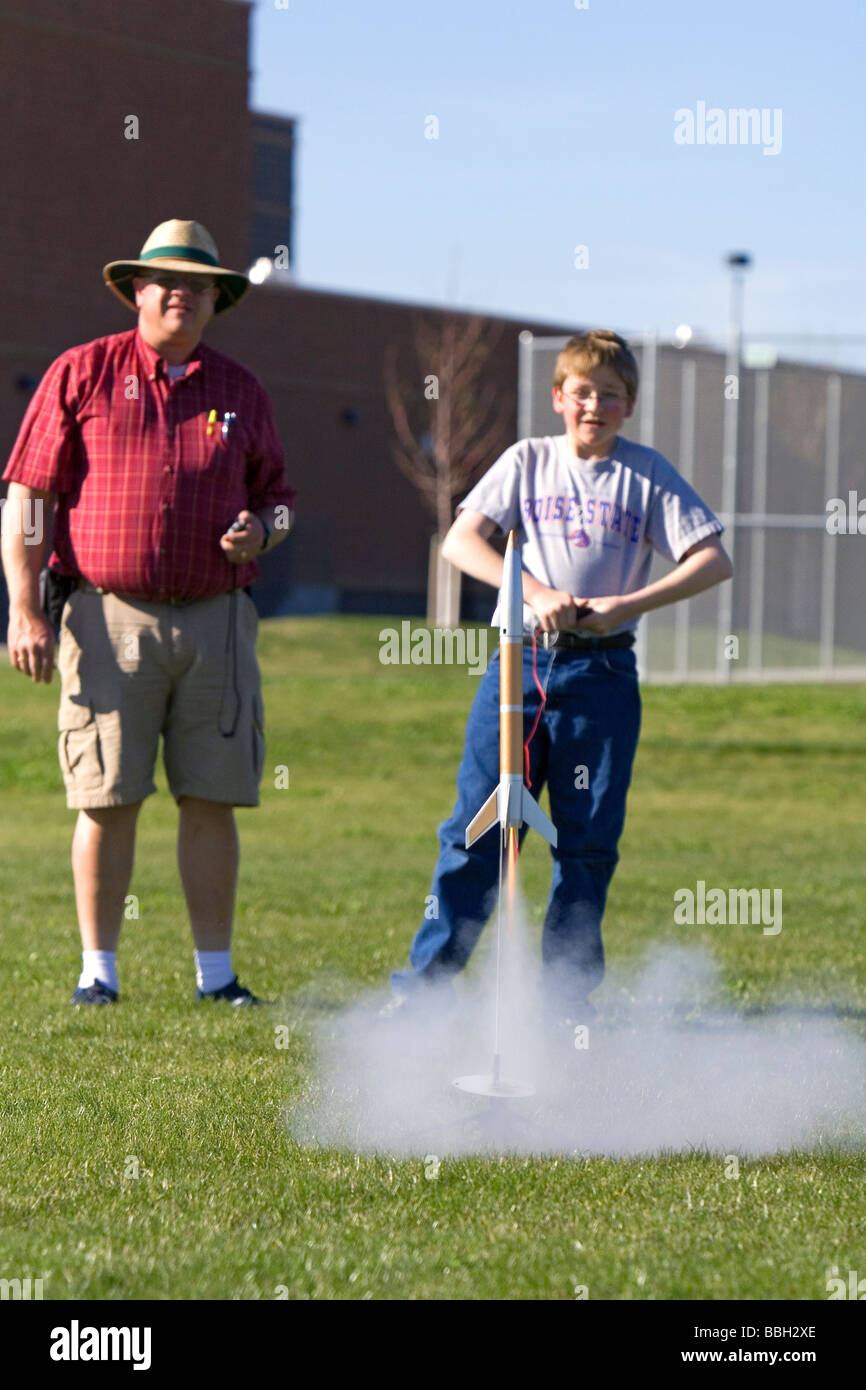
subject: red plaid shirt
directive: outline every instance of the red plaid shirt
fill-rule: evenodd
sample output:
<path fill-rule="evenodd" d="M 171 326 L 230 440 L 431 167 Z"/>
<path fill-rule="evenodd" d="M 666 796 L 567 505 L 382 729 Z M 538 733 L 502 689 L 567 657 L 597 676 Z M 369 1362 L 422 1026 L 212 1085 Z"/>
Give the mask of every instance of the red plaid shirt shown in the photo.
<path fill-rule="evenodd" d="M 248 584 L 260 573 L 256 563 L 230 564 L 218 542 L 241 510 L 294 504 L 295 492 L 286 482 L 284 457 L 267 394 L 251 372 L 200 343 L 183 377 L 170 383 L 163 359 L 133 330 L 69 349 L 48 368 L 29 405 L 3 479 L 57 494 L 51 569 L 81 577 L 104 589 L 152 600 L 209 597 Z M 223 438 L 223 417 L 231 411 L 235 417 Z M 208 435 L 208 416 L 213 410 L 219 417 Z"/>

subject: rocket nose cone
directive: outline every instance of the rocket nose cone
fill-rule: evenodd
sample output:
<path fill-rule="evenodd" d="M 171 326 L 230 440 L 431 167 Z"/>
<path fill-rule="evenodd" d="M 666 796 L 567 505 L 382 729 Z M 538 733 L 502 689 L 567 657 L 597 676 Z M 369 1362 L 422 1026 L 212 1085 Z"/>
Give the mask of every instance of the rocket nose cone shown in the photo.
<path fill-rule="evenodd" d="M 500 639 L 518 640 L 522 636 L 524 611 L 521 560 L 518 544 L 513 529 L 509 534 L 506 552 L 504 557 L 502 581 L 500 595 Z"/>

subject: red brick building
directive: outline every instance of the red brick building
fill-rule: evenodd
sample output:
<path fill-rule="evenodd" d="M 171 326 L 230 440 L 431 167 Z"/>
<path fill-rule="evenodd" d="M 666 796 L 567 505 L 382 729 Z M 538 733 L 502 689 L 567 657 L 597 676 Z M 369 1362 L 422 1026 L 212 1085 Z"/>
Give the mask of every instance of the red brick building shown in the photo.
<path fill-rule="evenodd" d="M 248 4 L 231 0 L 197 0 L 195 6 L 152 0 L 145 7 L 106 0 L 8 0 L 0 13 L 6 164 L 0 224 L 5 271 L 4 321 L 0 344 L 0 448 L 7 457 L 30 393 L 50 361 L 68 346 L 133 326 L 134 319 L 101 284 L 102 264 L 136 254 L 151 228 L 167 217 L 194 217 L 215 236 L 224 264 L 245 270 L 256 258 L 293 245 L 292 184 L 293 120 L 248 110 Z M 416 310 L 408 305 L 301 289 L 276 276 L 208 330 L 208 342 L 252 368 L 271 394 L 299 502 L 296 533 L 265 563 L 258 596 L 263 611 L 422 611 L 432 520 L 392 458 L 393 429 L 383 386 L 384 356 L 389 343 L 411 358 Z M 525 326 L 537 331 L 563 331 L 533 323 L 508 322 L 486 369 L 495 379 L 513 438 L 518 332 Z"/>

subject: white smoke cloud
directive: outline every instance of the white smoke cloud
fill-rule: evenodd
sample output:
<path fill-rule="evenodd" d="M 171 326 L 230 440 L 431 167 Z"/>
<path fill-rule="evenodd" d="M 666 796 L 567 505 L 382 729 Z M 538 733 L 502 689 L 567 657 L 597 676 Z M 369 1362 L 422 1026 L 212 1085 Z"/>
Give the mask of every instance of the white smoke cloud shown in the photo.
<path fill-rule="evenodd" d="M 529 950 L 524 922 L 503 950 L 500 1032 L 503 1077 L 535 1087 L 529 1098 L 495 1102 L 454 1088 L 456 1077 L 491 1073 L 493 1060 L 495 952 L 490 950 L 477 983 L 463 983 L 455 1001 L 431 998 L 420 1008 L 384 1021 L 375 1012 L 381 998 L 349 1007 L 315 1029 L 316 1063 L 310 1088 L 289 1113 L 289 1131 L 298 1142 L 396 1156 L 452 1155 L 489 1152 L 627 1156 L 696 1149 L 753 1156 L 810 1148 L 825 1142 L 865 1144 L 864 1109 L 866 1046 L 833 1011 L 777 1004 L 745 1016 L 723 1002 L 719 968 L 705 949 L 657 948 L 636 975 L 613 971 L 605 985 L 599 1017 L 576 1042 L 571 1027 L 545 1030 L 537 1007 L 537 950 Z"/>

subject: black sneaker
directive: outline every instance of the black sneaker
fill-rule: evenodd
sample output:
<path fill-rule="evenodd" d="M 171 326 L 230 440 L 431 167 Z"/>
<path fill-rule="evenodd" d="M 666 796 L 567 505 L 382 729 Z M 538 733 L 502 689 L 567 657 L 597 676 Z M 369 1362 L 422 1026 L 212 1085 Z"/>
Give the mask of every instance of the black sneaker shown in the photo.
<path fill-rule="evenodd" d="M 257 997 L 248 989 L 239 985 L 236 975 L 228 984 L 217 990 L 206 992 L 196 989 L 196 1000 L 224 1001 L 235 1007 L 252 1006 L 271 1006 L 271 1001 L 264 1000 Z"/>
<path fill-rule="evenodd" d="M 83 1005 L 106 1005 L 118 1002 L 118 992 L 112 990 L 101 981 L 97 980 L 96 982 L 86 987 L 78 987 L 71 997 L 69 1003 L 76 1006 Z"/>

